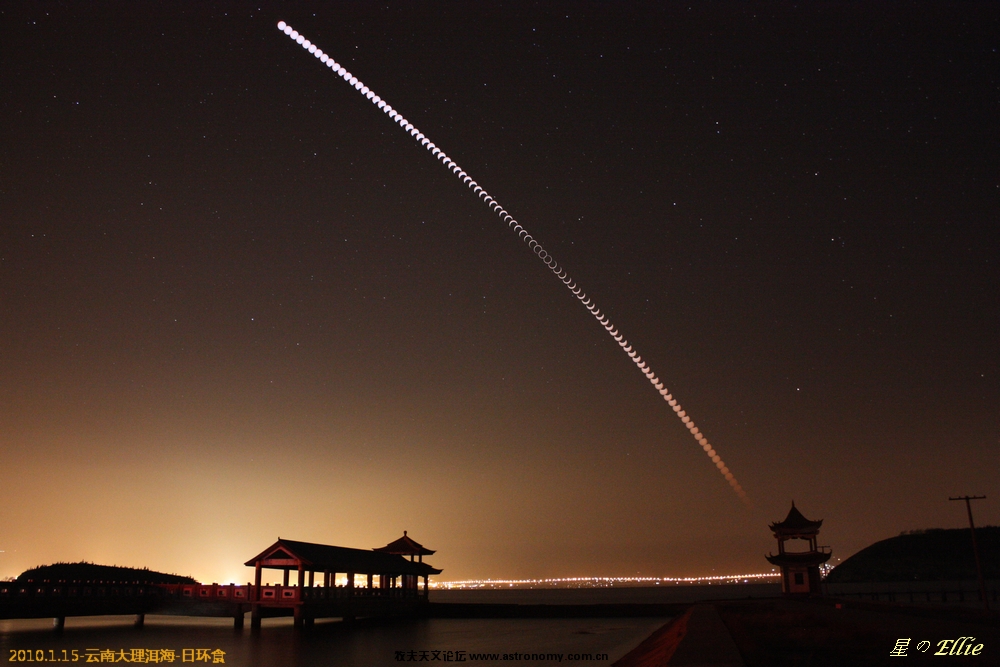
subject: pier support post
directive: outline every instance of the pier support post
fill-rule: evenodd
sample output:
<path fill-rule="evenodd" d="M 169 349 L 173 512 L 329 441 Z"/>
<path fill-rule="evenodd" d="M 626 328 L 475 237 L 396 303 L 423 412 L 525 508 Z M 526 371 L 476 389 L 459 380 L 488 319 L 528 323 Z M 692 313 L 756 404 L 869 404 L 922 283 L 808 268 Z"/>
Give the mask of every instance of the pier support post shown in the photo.
<path fill-rule="evenodd" d="M 242 630 L 244 626 L 245 614 L 244 610 L 243 605 L 237 605 L 236 611 L 234 615 L 234 630 Z"/>
<path fill-rule="evenodd" d="M 303 627 L 303 614 L 302 605 L 297 605 L 294 607 L 293 628 L 301 630 Z"/>
<path fill-rule="evenodd" d="M 259 632 L 261 628 L 261 614 L 259 605 L 255 604 L 252 609 L 251 616 L 251 632 Z"/>
<path fill-rule="evenodd" d="M 53 618 L 53 628 L 55 632 L 60 632 L 64 629 L 65 625 L 65 617 L 63 616 Z"/>
<path fill-rule="evenodd" d="M 134 628 L 140 629 L 144 627 L 144 620 L 145 614 L 137 614 L 134 623 Z"/>

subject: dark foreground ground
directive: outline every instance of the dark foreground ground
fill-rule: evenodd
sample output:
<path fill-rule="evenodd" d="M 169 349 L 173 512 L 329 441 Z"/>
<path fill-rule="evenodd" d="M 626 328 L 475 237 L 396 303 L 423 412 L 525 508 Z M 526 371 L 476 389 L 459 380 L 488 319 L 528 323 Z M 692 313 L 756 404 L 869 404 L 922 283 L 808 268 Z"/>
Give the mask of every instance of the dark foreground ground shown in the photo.
<path fill-rule="evenodd" d="M 962 664 L 1000 666 L 1000 613 L 948 607 L 924 608 L 900 605 L 830 600 L 791 600 L 776 598 L 759 600 L 721 601 L 696 605 L 656 633 L 634 651 L 617 663 L 617 667 L 690 666 L 698 665 L 764 667 L 794 667 L 941 664 Z M 950 652 L 956 644 L 941 643 L 967 637 L 964 647 L 982 645 L 978 655 L 936 655 L 939 651 Z"/>

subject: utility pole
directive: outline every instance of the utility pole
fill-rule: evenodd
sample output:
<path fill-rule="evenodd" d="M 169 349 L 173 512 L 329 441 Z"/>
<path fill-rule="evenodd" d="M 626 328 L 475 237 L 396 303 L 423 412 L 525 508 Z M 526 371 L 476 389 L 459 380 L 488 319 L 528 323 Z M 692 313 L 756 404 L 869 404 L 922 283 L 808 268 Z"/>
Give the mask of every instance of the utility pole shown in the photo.
<path fill-rule="evenodd" d="M 970 500 L 985 499 L 987 496 L 965 496 L 961 497 L 949 497 L 949 501 L 965 500 L 967 508 L 973 547 L 976 562 L 978 579 L 982 601 L 986 610 L 989 610 L 989 605 L 983 575 L 980 556 L 976 539 Z"/>

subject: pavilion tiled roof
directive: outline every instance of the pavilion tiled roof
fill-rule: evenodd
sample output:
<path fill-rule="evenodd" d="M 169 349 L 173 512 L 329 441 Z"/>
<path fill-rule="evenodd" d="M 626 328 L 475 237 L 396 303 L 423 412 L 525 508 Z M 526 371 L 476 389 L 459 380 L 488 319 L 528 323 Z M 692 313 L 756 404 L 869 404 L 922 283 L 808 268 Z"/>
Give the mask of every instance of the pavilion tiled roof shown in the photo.
<path fill-rule="evenodd" d="M 432 575 L 440 574 L 441 570 L 432 567 L 428 564 L 410 561 L 399 555 L 371 550 L 358 549 L 283 539 L 279 537 L 278 541 L 255 557 L 246 562 L 246 566 L 255 566 L 258 561 L 270 559 L 289 559 L 301 561 L 305 570 L 340 572 L 352 572 L 358 574 L 399 574 Z"/>
<path fill-rule="evenodd" d="M 405 529 L 404 536 L 383 547 L 372 549 L 375 551 L 389 554 L 410 555 L 432 555 L 436 551 L 427 549 L 407 536 Z"/>

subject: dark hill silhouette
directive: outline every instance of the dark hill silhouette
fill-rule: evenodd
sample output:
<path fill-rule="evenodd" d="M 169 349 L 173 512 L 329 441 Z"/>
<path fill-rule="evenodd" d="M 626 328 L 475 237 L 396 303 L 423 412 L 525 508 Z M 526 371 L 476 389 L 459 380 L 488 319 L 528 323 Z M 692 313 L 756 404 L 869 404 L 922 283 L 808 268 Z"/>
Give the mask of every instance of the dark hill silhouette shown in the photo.
<path fill-rule="evenodd" d="M 83 562 L 77 563 L 58 563 L 32 568 L 20 574 L 16 579 L 17 583 L 39 582 L 94 582 L 132 584 L 191 584 L 198 583 L 195 579 L 185 576 L 161 573 L 144 568 L 140 569 L 116 566 L 109 566 Z"/>
<path fill-rule="evenodd" d="M 833 569 L 825 579 L 831 583 L 869 582 L 938 581 L 976 580 L 977 576 L 971 536 L 969 528 L 959 529 L 933 529 L 909 532 L 876 543 L 858 552 Z M 1000 579 L 1000 526 L 987 526 L 975 529 L 985 579 Z"/>

